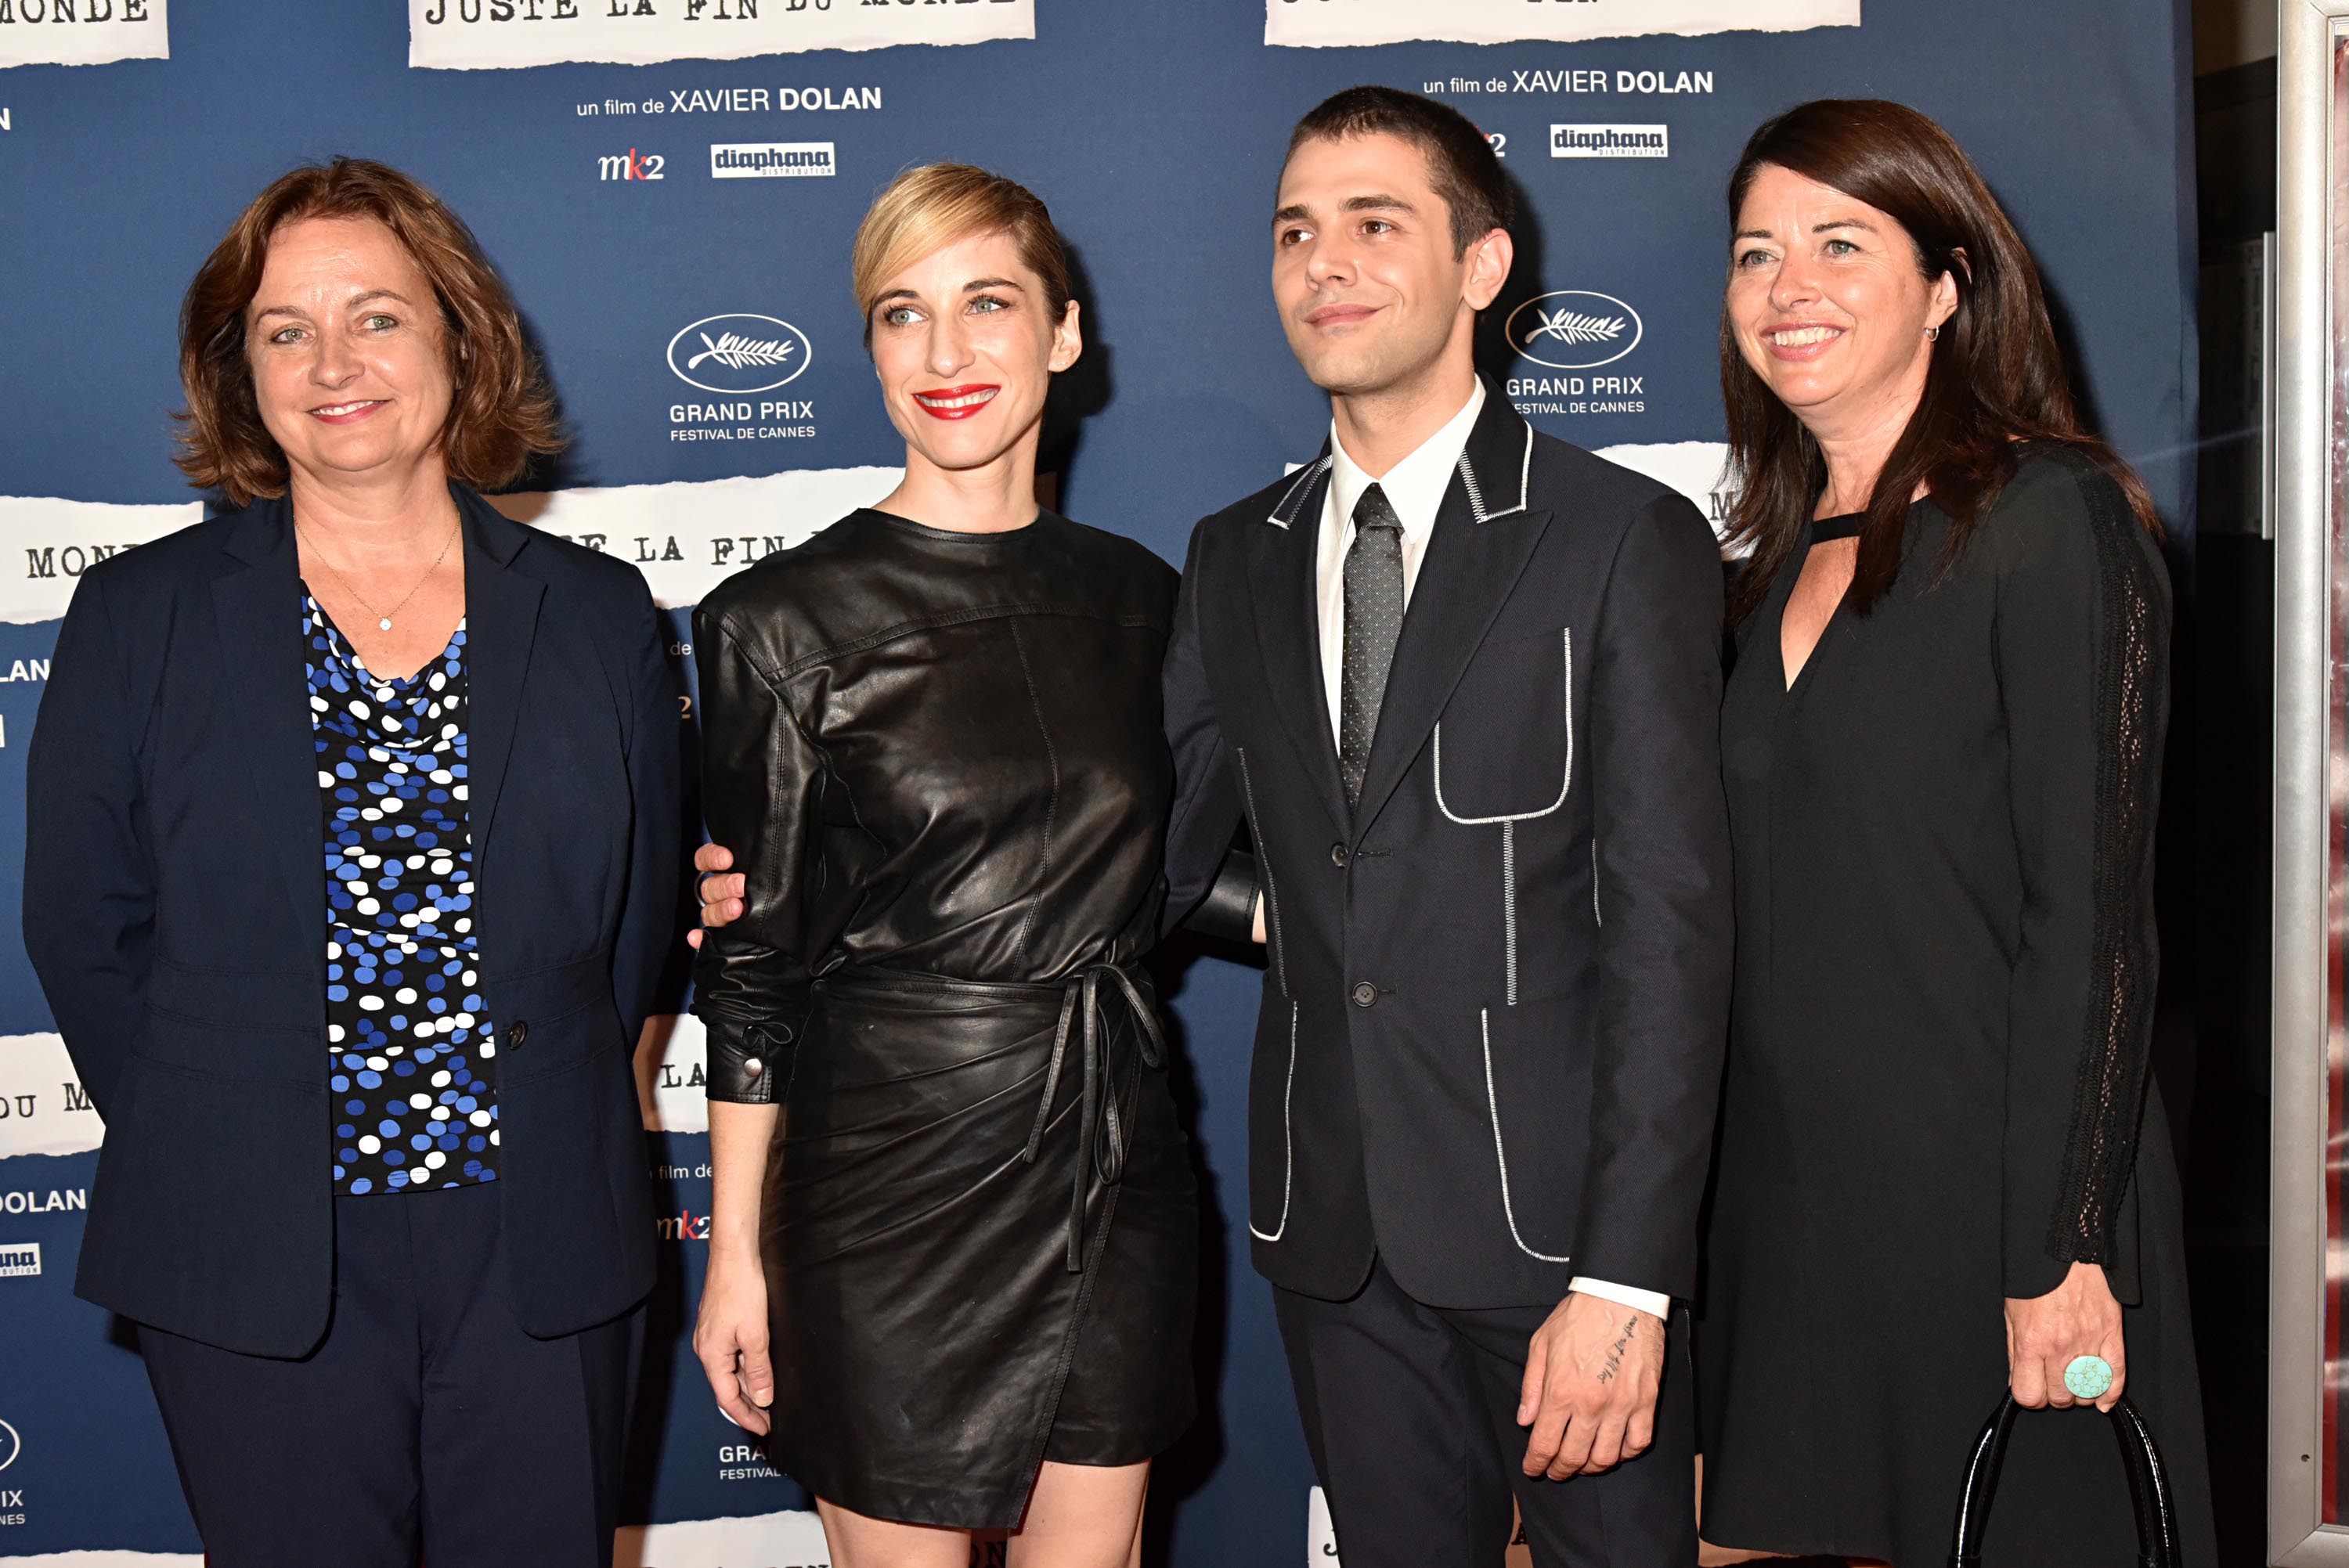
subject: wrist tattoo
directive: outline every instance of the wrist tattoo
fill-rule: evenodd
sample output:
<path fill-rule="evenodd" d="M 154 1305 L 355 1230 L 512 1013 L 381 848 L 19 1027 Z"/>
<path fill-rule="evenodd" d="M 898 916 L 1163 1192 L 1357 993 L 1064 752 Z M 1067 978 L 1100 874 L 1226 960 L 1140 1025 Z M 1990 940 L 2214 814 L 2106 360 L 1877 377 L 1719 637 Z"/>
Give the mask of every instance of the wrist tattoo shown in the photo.
<path fill-rule="evenodd" d="M 1608 1353 L 1604 1367 L 1596 1379 L 1602 1383 L 1612 1380 L 1619 1372 L 1622 1357 L 1636 1331 L 1638 1320 L 1636 1315 L 1627 1319 L 1621 1336 Z"/>

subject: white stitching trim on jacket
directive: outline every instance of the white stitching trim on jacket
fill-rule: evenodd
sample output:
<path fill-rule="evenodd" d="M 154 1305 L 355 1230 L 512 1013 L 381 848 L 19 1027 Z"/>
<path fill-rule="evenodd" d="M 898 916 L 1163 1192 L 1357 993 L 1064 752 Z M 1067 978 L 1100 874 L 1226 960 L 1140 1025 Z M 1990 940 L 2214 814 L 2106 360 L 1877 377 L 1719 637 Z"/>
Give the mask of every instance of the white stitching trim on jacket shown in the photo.
<path fill-rule="evenodd" d="M 1277 882 L 1253 798 L 1252 777 L 1246 760 L 1245 747 L 1237 747 L 1234 751 L 1242 776 L 1244 804 L 1257 861 L 1264 878 L 1267 923 L 1277 978 L 1283 996 L 1293 996 L 1286 978 L 1285 951 L 1278 912 Z"/>
<path fill-rule="evenodd" d="M 1485 1076 L 1495 1149 L 1505 1214 L 1513 1241 L 1527 1255 L 1547 1263 L 1564 1264 L 1570 1261 L 1569 1256 L 1542 1253 L 1526 1243 L 1518 1230 L 1510 1192 L 1509 1179 L 1494 1084 L 1489 1032 L 1489 1008 L 1480 1010 L 1480 1028 L 1483 1037 Z"/>
<path fill-rule="evenodd" d="M 1248 1227 L 1251 1236 L 1267 1243 L 1277 1243 L 1282 1240 L 1288 1225 L 1293 1191 L 1293 1166 L 1294 1146 L 1290 1118 L 1290 1109 L 1297 1057 L 1299 1004 L 1292 999 L 1288 1067 L 1283 1102 L 1284 1155 L 1284 1187 L 1280 1218 L 1275 1230 L 1269 1233 L 1257 1229 L 1251 1214 Z"/>
<path fill-rule="evenodd" d="M 1298 496 L 1300 487 L 1309 485 L 1334 464 L 1331 458 L 1323 456 L 1298 471 L 1296 476 L 1266 521 L 1285 530 L 1290 526 L 1291 520 L 1280 515 Z"/>
<path fill-rule="evenodd" d="M 1533 429 L 1529 423 L 1526 425 L 1526 440 L 1521 462 L 1520 494 L 1516 504 L 1501 511 L 1489 512 L 1485 510 L 1481 489 L 1464 450 L 1456 466 L 1456 470 L 1466 490 L 1474 520 L 1479 524 L 1502 517 L 1509 516 L 1527 510 L 1529 499 L 1530 462 L 1533 448 Z"/>
<path fill-rule="evenodd" d="M 1444 799 L 1442 783 L 1442 723 L 1439 719 L 1433 733 L 1433 789 L 1440 810 L 1450 821 L 1465 826 L 1502 824 L 1503 888 L 1506 1005 L 1515 1006 L 1517 998 L 1516 921 L 1514 829 L 1517 821 L 1538 819 L 1553 813 L 1562 806 L 1570 791 L 1575 740 L 1571 696 L 1572 667 L 1571 628 L 1561 628 L 1564 673 L 1564 703 L 1567 734 L 1567 748 L 1564 775 L 1557 798 L 1547 807 L 1536 810 L 1481 817 L 1464 817 L 1453 811 Z M 1594 879 L 1594 910 L 1597 896 Z"/>

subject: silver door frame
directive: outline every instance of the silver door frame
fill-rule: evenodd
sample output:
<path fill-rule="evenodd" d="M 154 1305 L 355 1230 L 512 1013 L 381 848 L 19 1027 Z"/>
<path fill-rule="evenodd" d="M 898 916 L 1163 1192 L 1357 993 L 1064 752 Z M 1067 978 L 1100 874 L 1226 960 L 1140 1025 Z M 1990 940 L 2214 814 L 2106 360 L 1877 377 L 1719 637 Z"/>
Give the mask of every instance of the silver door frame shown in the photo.
<path fill-rule="evenodd" d="M 2279 0 L 2279 270 L 2275 443 L 2276 605 L 2269 1523 L 2269 1560 L 2280 1568 L 2349 1563 L 2349 1526 L 2322 1522 L 2326 1306 L 2329 1273 L 2339 1266 L 2328 1233 L 2326 1150 L 2331 1071 L 2344 1051 L 2339 1005 L 2343 941 L 2349 938 L 2348 877 L 2336 840 L 2337 799 L 2349 799 L 2339 653 L 2349 618 L 2335 603 L 2346 586 L 2334 570 L 2349 522 L 2340 503 L 2349 449 L 2335 457 L 2336 431 L 2347 427 L 2338 342 L 2349 321 L 2336 304 L 2348 290 L 2349 204 L 2343 201 L 2344 62 L 2349 62 L 2349 0 Z"/>

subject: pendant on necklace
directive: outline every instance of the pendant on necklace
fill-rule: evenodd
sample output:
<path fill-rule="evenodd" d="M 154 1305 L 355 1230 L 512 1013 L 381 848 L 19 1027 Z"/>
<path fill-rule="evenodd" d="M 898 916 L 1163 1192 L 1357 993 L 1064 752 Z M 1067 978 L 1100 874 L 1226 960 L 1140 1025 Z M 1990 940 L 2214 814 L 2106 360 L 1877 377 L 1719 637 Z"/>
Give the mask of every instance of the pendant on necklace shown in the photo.
<path fill-rule="evenodd" d="M 393 622 L 388 615 L 379 619 L 378 624 L 379 629 L 388 632 L 392 629 Z"/>

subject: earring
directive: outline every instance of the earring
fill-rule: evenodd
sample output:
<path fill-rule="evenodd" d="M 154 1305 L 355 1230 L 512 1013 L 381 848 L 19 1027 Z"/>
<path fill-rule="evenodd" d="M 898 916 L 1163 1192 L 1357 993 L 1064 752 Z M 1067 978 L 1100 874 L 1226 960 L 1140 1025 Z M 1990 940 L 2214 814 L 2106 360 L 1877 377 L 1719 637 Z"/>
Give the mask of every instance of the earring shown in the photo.
<path fill-rule="evenodd" d="M 1938 341 L 1939 332 L 1939 325 L 1927 326 L 1925 334 L 1929 341 Z"/>

